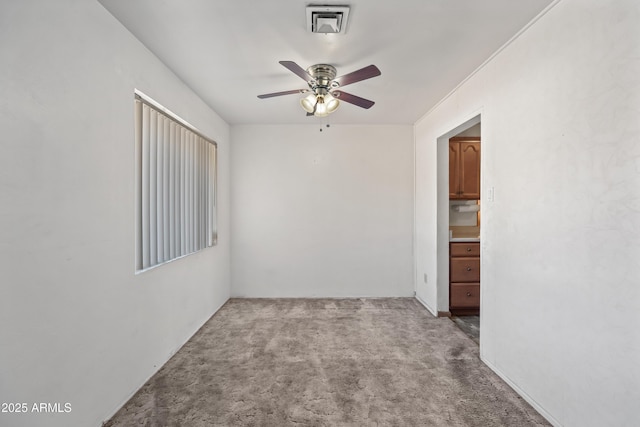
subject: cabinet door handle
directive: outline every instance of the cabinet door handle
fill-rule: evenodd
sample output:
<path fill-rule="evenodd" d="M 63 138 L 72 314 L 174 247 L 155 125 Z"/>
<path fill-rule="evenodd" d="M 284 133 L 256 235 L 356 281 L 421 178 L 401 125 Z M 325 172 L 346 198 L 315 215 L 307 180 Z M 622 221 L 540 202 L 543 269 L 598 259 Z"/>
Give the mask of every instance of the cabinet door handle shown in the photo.
<path fill-rule="evenodd" d="M 469 297 L 472 295 L 470 294 L 472 293 L 468 292 L 465 294 Z"/>
<path fill-rule="evenodd" d="M 468 251 L 466 252 L 471 252 L 472 248 L 470 247 L 469 246 L 466 250 Z"/>
<path fill-rule="evenodd" d="M 466 271 L 471 271 L 471 267 L 467 266 Z"/>

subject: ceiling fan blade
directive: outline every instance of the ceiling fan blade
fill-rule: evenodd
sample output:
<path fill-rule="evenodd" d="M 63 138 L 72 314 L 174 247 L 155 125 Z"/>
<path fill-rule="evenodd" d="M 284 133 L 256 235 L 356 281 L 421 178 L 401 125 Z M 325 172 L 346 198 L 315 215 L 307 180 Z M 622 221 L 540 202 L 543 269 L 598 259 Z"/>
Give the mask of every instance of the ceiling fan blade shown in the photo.
<path fill-rule="evenodd" d="M 338 100 L 353 104 L 362 108 L 368 109 L 372 107 L 376 102 L 363 98 L 341 91 L 335 91 L 331 94 L 338 99 Z"/>
<path fill-rule="evenodd" d="M 308 82 L 312 81 L 313 79 L 306 71 L 293 61 L 279 61 L 279 63 L 304 80 Z"/>
<path fill-rule="evenodd" d="M 375 65 L 371 65 L 358 70 L 336 78 L 333 82 L 338 82 L 340 86 L 344 86 L 374 77 L 381 75 L 380 71 Z"/>
<path fill-rule="evenodd" d="M 308 92 L 308 90 L 306 89 L 296 89 L 298 90 L 293 90 L 278 92 L 260 95 L 258 95 L 258 98 L 262 99 L 279 96 L 286 95 L 304 93 Z"/>

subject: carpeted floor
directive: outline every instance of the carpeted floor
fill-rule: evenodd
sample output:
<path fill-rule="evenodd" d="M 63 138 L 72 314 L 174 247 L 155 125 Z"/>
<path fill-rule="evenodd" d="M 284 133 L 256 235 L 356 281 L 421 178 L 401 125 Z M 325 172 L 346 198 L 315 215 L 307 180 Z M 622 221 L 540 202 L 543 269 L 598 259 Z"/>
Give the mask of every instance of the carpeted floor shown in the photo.
<path fill-rule="evenodd" d="M 530 426 L 549 425 L 543 418 L 479 360 L 477 345 L 447 318 L 435 318 L 414 299 L 231 299 L 201 329 L 105 426 L 393 426 Z"/>

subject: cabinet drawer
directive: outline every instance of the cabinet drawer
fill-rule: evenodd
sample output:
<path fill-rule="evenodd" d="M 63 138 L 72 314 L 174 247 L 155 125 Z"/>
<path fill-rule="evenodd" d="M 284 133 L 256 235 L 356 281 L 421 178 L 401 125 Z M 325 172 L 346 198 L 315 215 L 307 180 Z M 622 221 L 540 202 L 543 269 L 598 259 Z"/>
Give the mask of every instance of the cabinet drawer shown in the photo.
<path fill-rule="evenodd" d="M 450 307 L 455 308 L 472 308 L 480 306 L 480 283 L 451 283 L 450 288 Z"/>
<path fill-rule="evenodd" d="M 465 257 L 474 256 L 480 256 L 480 242 L 474 242 L 464 243 L 460 242 L 458 243 L 450 243 L 450 254 L 452 257 L 467 256 Z"/>
<path fill-rule="evenodd" d="M 480 257 L 459 257 L 457 258 L 450 258 L 450 282 L 480 282 Z"/>

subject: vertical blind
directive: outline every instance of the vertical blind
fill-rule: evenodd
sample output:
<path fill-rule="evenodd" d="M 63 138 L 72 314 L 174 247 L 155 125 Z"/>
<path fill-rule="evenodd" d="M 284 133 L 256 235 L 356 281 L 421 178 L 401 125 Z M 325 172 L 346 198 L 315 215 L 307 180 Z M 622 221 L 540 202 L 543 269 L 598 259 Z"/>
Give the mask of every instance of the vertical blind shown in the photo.
<path fill-rule="evenodd" d="M 178 117 L 172 117 L 136 95 L 135 104 L 135 118 L 137 223 L 136 268 L 139 272 L 216 244 L 217 239 L 216 222 L 216 172 L 217 144 L 186 125 Z"/>

